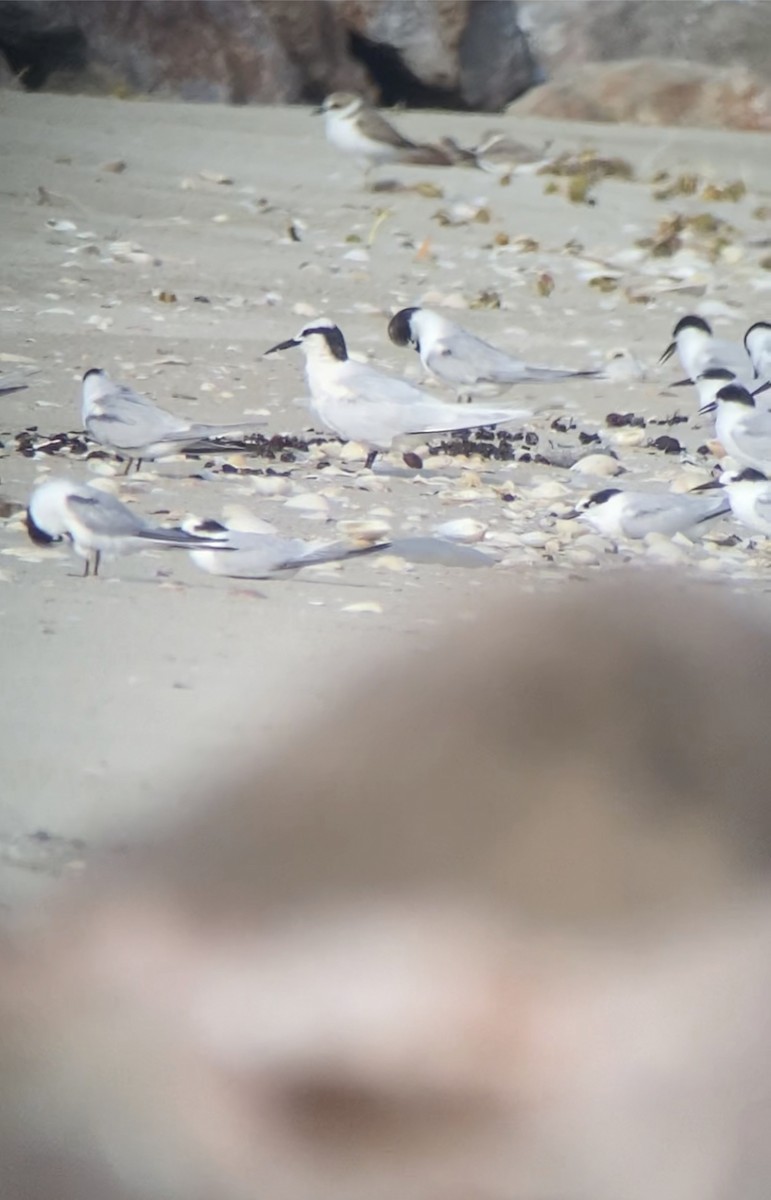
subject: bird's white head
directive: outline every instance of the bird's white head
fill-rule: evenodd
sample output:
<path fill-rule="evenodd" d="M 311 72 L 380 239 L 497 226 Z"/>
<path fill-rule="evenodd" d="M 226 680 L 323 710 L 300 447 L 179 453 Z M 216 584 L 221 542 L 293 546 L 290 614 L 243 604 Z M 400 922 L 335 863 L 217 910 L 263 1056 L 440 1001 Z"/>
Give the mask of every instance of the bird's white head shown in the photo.
<path fill-rule="evenodd" d="M 90 410 L 92 406 L 100 401 L 114 386 L 109 376 L 104 370 L 97 368 L 91 368 L 85 372 L 82 382 L 82 404 L 84 412 Z"/>
<path fill-rule="evenodd" d="M 719 391 L 731 384 L 736 382 L 736 376 L 727 368 L 709 368 L 699 376 L 695 381 L 699 399 L 699 412 L 704 413 L 712 411 L 716 408 L 716 397 Z"/>
<path fill-rule="evenodd" d="M 72 490 L 72 484 L 67 479 L 55 478 L 47 481 L 36 488 L 31 495 L 26 514 L 26 527 L 30 539 L 38 545 L 46 545 L 62 539 L 67 533 L 67 525 L 65 517 L 65 505 L 68 497 Z"/>
<path fill-rule="evenodd" d="M 450 321 L 439 313 L 432 310 L 416 306 L 403 309 L 396 313 L 391 319 L 388 326 L 388 335 L 393 343 L 400 346 L 411 345 L 419 352 L 428 345 L 450 333 L 454 327 Z"/>
<path fill-rule="evenodd" d="M 667 361 L 677 349 L 681 356 L 693 353 L 712 337 L 712 329 L 708 322 L 703 318 L 693 313 L 680 319 L 674 327 L 671 342 L 660 358 L 659 363 Z"/>
<path fill-rule="evenodd" d="M 329 360 L 344 362 L 348 359 L 347 347 L 342 332 L 336 324 L 328 318 L 319 318 L 307 324 L 295 337 L 275 345 L 264 353 L 269 354 L 301 345 L 307 360 Z"/>
<path fill-rule="evenodd" d="M 747 331 L 744 337 L 745 348 L 757 371 L 757 365 L 763 355 L 771 353 L 771 322 L 760 321 L 752 325 Z"/>

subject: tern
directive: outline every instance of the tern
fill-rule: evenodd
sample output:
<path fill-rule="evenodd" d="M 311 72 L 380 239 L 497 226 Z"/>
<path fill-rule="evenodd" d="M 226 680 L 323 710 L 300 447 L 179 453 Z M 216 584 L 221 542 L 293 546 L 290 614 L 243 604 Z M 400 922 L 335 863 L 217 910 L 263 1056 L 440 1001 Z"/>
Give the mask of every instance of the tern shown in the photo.
<path fill-rule="evenodd" d="M 771 386 L 771 322 L 760 321 L 752 325 L 747 331 L 744 338 L 744 345 L 753 366 L 756 378 L 764 385 L 758 390 L 764 391 Z"/>
<path fill-rule="evenodd" d="M 208 520 L 185 525 L 187 530 L 202 537 L 221 537 L 215 548 L 198 547 L 190 548 L 190 557 L 199 568 L 211 574 L 238 578 L 263 579 L 291 576 L 304 567 L 365 556 L 386 549 L 390 543 L 384 542 L 360 547 L 344 542 L 307 541 L 299 538 L 285 538 L 265 522 L 262 530 L 241 530 L 216 521 Z M 229 548 L 230 554 L 220 554 L 221 547 Z"/>
<path fill-rule="evenodd" d="M 473 394 L 496 395 L 519 383 L 551 383 L 571 378 L 597 377 L 598 371 L 532 365 L 513 357 L 462 328 L 436 311 L 420 307 L 408 307 L 397 312 L 389 322 L 388 333 L 392 342 L 399 346 L 411 345 L 419 354 L 424 368 L 443 383 L 455 389 L 459 397 Z"/>
<path fill-rule="evenodd" d="M 744 386 L 750 386 L 755 378 L 755 372 L 748 353 L 741 344 L 715 338 L 710 325 L 704 318 L 692 314 L 684 317 L 678 321 L 673 330 L 672 340 L 660 358 L 659 363 L 666 362 L 676 351 L 687 378 L 683 383 L 694 382 L 706 371 L 712 368 L 727 368 Z"/>
<path fill-rule="evenodd" d="M 271 348 L 267 354 L 299 346 L 303 349 L 306 361 L 306 376 L 311 395 L 311 409 L 323 424 L 345 441 L 358 441 L 368 448 L 367 467 L 372 466 L 379 451 L 388 450 L 401 435 L 439 433 L 500 424 L 532 416 L 531 410 L 469 406 L 461 410 L 456 405 L 440 400 L 401 378 L 387 375 L 370 366 L 350 359 L 342 332 L 331 320 L 323 318 L 306 325 L 297 335 Z"/>
<path fill-rule="evenodd" d="M 64 478 L 53 478 L 38 486 L 31 495 L 26 514 L 26 526 L 30 539 L 38 545 L 47 545 L 67 539 L 77 555 L 85 560 L 84 577 L 97 576 L 102 556 L 112 557 L 138 550 L 150 544 L 168 548 L 189 549 L 193 546 L 226 549 L 221 536 L 197 536 L 180 528 L 164 528 L 152 525 L 111 494 L 91 484 L 76 484 Z"/>
<path fill-rule="evenodd" d="M 715 426 L 716 436 L 726 452 L 742 467 L 752 467 L 763 472 L 771 471 L 771 412 L 764 408 L 759 408 L 752 393 L 734 381 L 718 390 L 714 400 L 703 405 L 699 412 L 717 411 Z"/>
<path fill-rule="evenodd" d="M 227 451 L 230 447 L 216 440 L 250 432 L 257 426 L 257 422 L 217 425 L 193 422 L 170 413 L 127 386 L 112 380 L 106 372 L 92 367 L 84 374 L 82 388 L 82 420 L 86 433 L 96 442 L 127 460 L 125 475 L 135 461 L 138 470 L 144 460 L 154 460 L 189 450 Z"/>
<path fill-rule="evenodd" d="M 579 502 L 573 512 L 566 514 L 565 519 L 577 517 L 604 535 L 613 538 L 642 539 L 652 532 L 669 536 L 697 531 L 704 523 L 731 511 L 729 501 L 725 496 L 627 491 L 616 488 L 606 488 Z"/>

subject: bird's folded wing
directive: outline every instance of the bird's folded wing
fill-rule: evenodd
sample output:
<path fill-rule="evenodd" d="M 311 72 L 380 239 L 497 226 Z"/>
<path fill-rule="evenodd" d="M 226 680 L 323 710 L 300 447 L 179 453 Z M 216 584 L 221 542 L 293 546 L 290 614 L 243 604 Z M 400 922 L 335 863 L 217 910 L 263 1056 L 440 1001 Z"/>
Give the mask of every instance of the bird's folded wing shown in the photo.
<path fill-rule="evenodd" d="M 64 505 L 70 514 L 93 534 L 115 537 L 138 536 L 146 527 L 144 521 L 134 514 L 115 498 L 106 493 L 96 495 L 76 494 L 69 495 Z"/>

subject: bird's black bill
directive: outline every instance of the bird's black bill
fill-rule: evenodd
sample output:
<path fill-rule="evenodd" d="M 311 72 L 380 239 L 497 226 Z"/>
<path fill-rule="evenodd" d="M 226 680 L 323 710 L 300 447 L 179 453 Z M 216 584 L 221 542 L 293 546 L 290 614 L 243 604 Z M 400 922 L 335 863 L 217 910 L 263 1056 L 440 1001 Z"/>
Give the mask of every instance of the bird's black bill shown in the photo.
<path fill-rule="evenodd" d="M 684 378 L 686 379 L 679 380 L 667 386 L 674 387 L 684 387 L 692 385 L 692 380 L 688 378 Z"/>
<path fill-rule="evenodd" d="M 676 342 L 673 341 L 666 349 L 659 360 L 659 366 L 670 359 L 676 350 Z"/>
<path fill-rule="evenodd" d="M 707 414 L 713 412 L 717 409 L 717 401 L 712 401 L 703 406 L 698 409 L 700 415 Z"/>
<path fill-rule="evenodd" d="M 714 479 L 690 489 L 690 491 L 699 493 L 722 488 L 725 486 L 719 479 Z"/>
<path fill-rule="evenodd" d="M 765 392 L 771 388 L 771 380 L 769 380 L 752 392 L 752 396 L 757 396 Z"/>
<path fill-rule="evenodd" d="M 302 343 L 299 340 L 292 338 L 278 344 L 264 352 L 264 356 L 298 346 Z"/>

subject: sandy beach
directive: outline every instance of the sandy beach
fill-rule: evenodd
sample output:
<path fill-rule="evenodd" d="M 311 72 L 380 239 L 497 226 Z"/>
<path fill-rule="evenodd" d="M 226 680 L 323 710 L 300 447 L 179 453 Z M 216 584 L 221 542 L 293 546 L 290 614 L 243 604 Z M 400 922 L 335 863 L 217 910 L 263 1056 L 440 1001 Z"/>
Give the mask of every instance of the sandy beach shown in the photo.
<path fill-rule="evenodd" d="M 474 622 L 481 597 L 517 588 L 551 587 L 601 571 L 661 562 L 735 588 L 767 590 L 771 559 L 761 545 L 613 545 L 552 516 L 553 509 L 605 485 L 607 478 L 556 465 L 599 450 L 618 455 L 621 487 L 699 483 L 715 461 L 697 450 L 710 435 L 689 389 L 669 389 L 678 367 L 655 365 L 679 316 L 698 309 L 721 335 L 740 339 L 749 323 L 771 317 L 771 160 L 765 135 L 576 125 L 423 112 L 399 116 L 410 136 L 474 142 L 492 124 L 553 153 L 586 149 L 627 160 L 636 178 L 604 178 L 590 191 L 591 204 L 569 201 L 566 178 L 527 174 L 504 185 L 479 171 L 417 167 L 379 171 L 415 189 L 365 192 L 358 171 L 333 151 L 307 109 L 208 107 L 0 93 L 0 222 L 5 267 L 0 285 L 0 369 L 33 370 L 28 389 L 0 398 L 0 496 L 10 506 L 0 534 L 0 599 L 4 648 L 3 794 L 0 803 L 0 904 L 12 907 L 59 877 L 84 870 L 92 843 L 120 846 L 142 822 L 172 816 L 249 754 L 292 735 L 295 715 L 332 706 L 349 679 L 396 653 L 420 654 L 424 635 L 449 611 Z M 17 453 L 16 434 L 33 426 L 42 436 L 80 430 L 79 381 L 85 369 L 98 365 L 173 410 L 203 421 L 264 420 L 264 432 L 305 436 L 311 429 L 299 351 L 263 361 L 262 353 L 319 313 L 338 321 L 352 349 L 388 369 L 420 379 L 418 356 L 390 345 L 385 324 L 396 308 L 421 301 L 447 310 L 467 328 L 536 362 L 600 368 L 620 349 L 632 363 L 610 379 L 514 389 L 508 400 L 539 409 L 532 427 L 546 463 L 426 455 L 423 472 L 407 471 L 395 451 L 373 475 L 333 445 L 297 453 L 293 462 L 235 457 L 225 473 L 220 459 L 169 458 L 121 481 L 121 466 L 100 457 Z M 477 547 L 497 561 L 480 569 L 372 558 L 265 584 L 210 578 L 179 552 L 148 551 L 107 564 L 100 579 L 79 579 L 80 563 L 65 550 L 32 547 L 17 510 L 47 473 L 85 479 L 95 472 L 114 479 L 120 497 L 159 521 L 220 516 L 225 505 L 241 504 L 294 536 L 337 538 L 352 520 L 379 521 L 389 536 L 425 533 L 450 520 L 473 518 L 485 527 Z M 685 225 L 675 254 L 651 254 L 664 220 L 709 213 L 717 222 Z M 655 198 L 687 172 L 700 177 L 695 194 Z M 610 412 L 641 415 L 648 427 L 606 428 Z M 738 179 L 747 189 L 736 201 L 708 197 Z M 681 453 L 666 453 L 648 444 L 663 435 L 679 439 Z M 279 471 L 281 483 L 240 470 Z M 723 539 L 736 530 L 725 520 L 712 533 Z M 657 425 L 678 410 L 688 422 Z"/>

